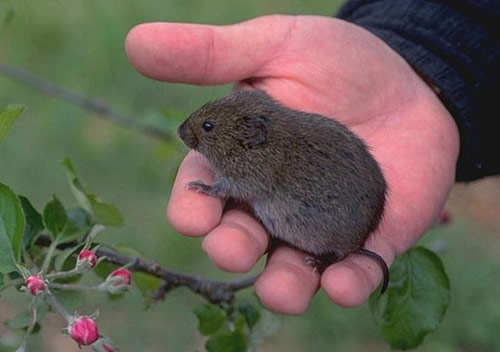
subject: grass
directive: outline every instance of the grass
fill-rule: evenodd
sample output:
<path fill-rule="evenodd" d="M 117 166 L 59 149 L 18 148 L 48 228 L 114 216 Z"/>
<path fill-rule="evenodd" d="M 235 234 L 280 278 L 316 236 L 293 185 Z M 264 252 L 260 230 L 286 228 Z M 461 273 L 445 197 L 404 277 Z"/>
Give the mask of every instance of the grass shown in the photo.
<path fill-rule="evenodd" d="M 177 269 L 225 279 L 235 277 L 216 270 L 200 249 L 200 240 L 183 238 L 174 232 L 165 220 L 164 211 L 177 165 L 184 152 L 182 148 L 157 142 L 99 119 L 69 104 L 48 98 L 25 86 L 0 76 L 0 106 L 9 103 L 23 103 L 29 110 L 21 117 L 0 146 L 0 181 L 9 185 L 19 193 L 29 197 L 40 210 L 54 192 L 67 206 L 73 203 L 63 170 L 57 161 L 69 155 L 85 183 L 105 200 L 120 207 L 126 221 L 124 229 L 107 231 L 103 239 L 136 248 L 147 257 Z M 314 1 L 294 0 L 275 2 L 263 1 L 196 0 L 158 1 L 149 0 L 120 2 L 87 0 L 78 2 L 58 0 L 46 1 L 18 0 L 0 3 L 0 19 L 10 8 L 13 14 L 8 22 L 0 24 L 0 61 L 26 68 L 63 86 L 106 101 L 117 110 L 171 128 L 179 123 L 182 117 L 206 101 L 225 94 L 231 87 L 197 87 L 156 82 L 141 76 L 128 64 L 122 45 L 127 31 L 139 22 L 170 21 L 227 24 L 270 13 L 332 15 L 340 1 Z M 500 309 L 496 301 L 500 294 L 498 244 L 472 227 L 459 221 L 449 228 L 433 232 L 425 241 L 443 238 L 449 244 L 443 259 L 451 279 L 453 299 L 446 318 L 438 332 L 429 336 L 419 351 L 500 351 Z M 101 308 L 100 326 L 103 333 L 111 335 L 126 351 L 193 351 L 202 349 L 203 341 L 196 330 L 196 320 L 190 310 L 202 300 L 183 289 L 179 289 L 168 296 L 165 302 L 148 311 L 142 309 L 142 298 L 135 289 L 126 299 L 105 304 L 100 295 L 86 295 L 67 303 L 74 308 L 87 307 L 89 313 L 97 306 Z M 378 337 L 367 306 L 355 309 L 345 309 L 334 306 L 320 291 L 303 317 L 268 318 L 270 326 L 280 324 L 279 330 L 262 344 L 262 351 L 385 351 L 390 350 Z M 54 350 L 54 344 L 69 339 L 56 337 L 62 322 L 49 315 L 41 335 L 32 342 L 40 345 L 33 349 L 41 352 Z M 13 312 L 4 302 L 25 304 L 25 299 L 7 293 L 0 304 L 0 321 Z M 180 112 L 172 119 L 157 118 L 163 110 Z M 78 351 L 74 345 L 57 345 L 59 350 Z M 252 300 L 251 291 L 240 294 L 243 299 Z"/>

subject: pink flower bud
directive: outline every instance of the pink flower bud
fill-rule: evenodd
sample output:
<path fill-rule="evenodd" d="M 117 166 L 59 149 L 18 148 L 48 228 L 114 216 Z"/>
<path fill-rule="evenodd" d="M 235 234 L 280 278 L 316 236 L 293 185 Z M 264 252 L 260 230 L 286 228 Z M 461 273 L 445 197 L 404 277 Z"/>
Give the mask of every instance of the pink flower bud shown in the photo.
<path fill-rule="evenodd" d="M 98 328 L 96 322 L 92 318 L 88 317 L 77 317 L 68 327 L 68 332 L 71 338 L 76 341 L 79 346 L 87 346 L 92 344 L 99 339 L 99 335 Z"/>
<path fill-rule="evenodd" d="M 122 268 L 113 271 L 109 276 L 113 281 L 113 286 L 117 287 L 118 286 L 130 286 L 131 284 L 131 274 L 129 270 Z"/>
<path fill-rule="evenodd" d="M 438 221 L 439 225 L 445 225 L 450 223 L 452 218 L 452 217 L 449 211 L 447 210 L 443 210 L 440 215 Z"/>
<path fill-rule="evenodd" d="M 44 280 L 40 275 L 32 275 L 25 280 L 25 285 L 32 295 L 37 295 L 45 291 L 46 287 Z"/>
<path fill-rule="evenodd" d="M 97 261 L 97 257 L 95 253 L 93 251 L 85 249 L 80 252 L 78 256 L 77 262 L 77 266 L 87 265 L 91 268 L 92 268 L 96 265 Z"/>
<path fill-rule="evenodd" d="M 119 268 L 110 273 L 104 282 L 100 285 L 100 289 L 108 292 L 114 294 L 120 294 L 126 291 L 131 285 L 131 275 L 130 271 L 124 268 Z"/>

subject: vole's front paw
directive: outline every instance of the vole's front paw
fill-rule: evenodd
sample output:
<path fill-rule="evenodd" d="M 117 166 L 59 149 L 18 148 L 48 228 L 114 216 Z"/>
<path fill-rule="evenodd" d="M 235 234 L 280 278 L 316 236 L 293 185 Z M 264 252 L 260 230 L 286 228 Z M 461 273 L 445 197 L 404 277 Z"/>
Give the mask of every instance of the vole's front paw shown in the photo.
<path fill-rule="evenodd" d="M 311 256 L 307 256 L 305 259 L 306 264 L 312 268 L 314 273 L 321 275 L 321 274 L 324 269 L 322 270 L 320 270 L 321 266 L 321 262 L 320 261 L 317 257 Z"/>
<path fill-rule="evenodd" d="M 339 261 L 339 257 L 335 254 L 331 253 L 330 254 L 326 254 L 318 256 L 310 255 L 308 255 L 305 259 L 306 264 L 314 269 L 312 271 L 321 275 L 330 265 Z"/>
<path fill-rule="evenodd" d="M 195 181 L 192 181 L 188 183 L 187 188 L 193 190 L 194 190 L 198 193 L 200 193 L 208 195 L 212 195 L 213 193 L 213 189 L 211 185 L 206 185 L 203 181 L 199 180 Z"/>

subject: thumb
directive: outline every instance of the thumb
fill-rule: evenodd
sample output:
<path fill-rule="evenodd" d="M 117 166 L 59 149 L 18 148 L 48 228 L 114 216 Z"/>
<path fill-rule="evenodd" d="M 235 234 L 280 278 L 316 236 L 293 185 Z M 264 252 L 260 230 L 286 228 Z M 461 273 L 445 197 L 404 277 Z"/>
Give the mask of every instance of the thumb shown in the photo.
<path fill-rule="evenodd" d="M 224 84 L 262 75 L 264 66 L 282 52 L 294 22 L 294 17 L 288 16 L 265 16 L 237 24 L 224 26 L 172 23 L 148 23 L 139 25 L 133 28 L 128 34 L 125 45 L 127 56 L 136 69 L 145 75 L 155 79 L 172 82 L 179 82 L 197 84 Z"/>

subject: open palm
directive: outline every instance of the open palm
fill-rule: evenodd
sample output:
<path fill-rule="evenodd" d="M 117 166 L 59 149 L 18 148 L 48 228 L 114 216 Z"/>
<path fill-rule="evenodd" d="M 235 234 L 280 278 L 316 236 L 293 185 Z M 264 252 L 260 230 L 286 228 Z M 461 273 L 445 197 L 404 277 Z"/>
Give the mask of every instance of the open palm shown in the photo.
<path fill-rule="evenodd" d="M 333 117 L 345 124 L 366 142 L 382 169 L 389 185 L 387 204 L 382 222 L 377 231 L 370 236 L 365 247 L 379 253 L 388 263 L 415 243 L 440 212 L 453 182 L 458 151 L 458 133 L 452 118 L 431 89 L 395 51 L 369 32 L 355 25 L 332 18 L 312 16 L 268 16 L 229 26 L 213 26 L 167 23 L 154 23 L 137 26 L 129 33 L 126 43 L 127 54 L 135 67 L 144 74 L 159 80 L 207 85 L 235 82 L 237 88 L 252 88 L 264 90 L 283 104 L 296 109 Z M 167 210 L 168 219 L 179 232 L 188 236 L 204 236 L 203 248 L 218 267 L 231 272 L 248 272 L 266 251 L 269 237 L 262 225 L 242 207 L 223 212 L 223 201 L 188 190 L 186 184 L 199 179 L 211 184 L 213 174 L 206 160 L 190 151 L 180 167 Z M 368 258 L 353 255 L 329 267 L 320 278 L 304 261 L 304 254 L 289 248 L 282 247 L 274 251 L 256 285 L 256 292 L 268 308 L 287 314 L 302 314 L 320 284 L 332 300 L 341 305 L 354 306 L 362 304 L 381 280 L 382 274 L 378 266 Z"/>

